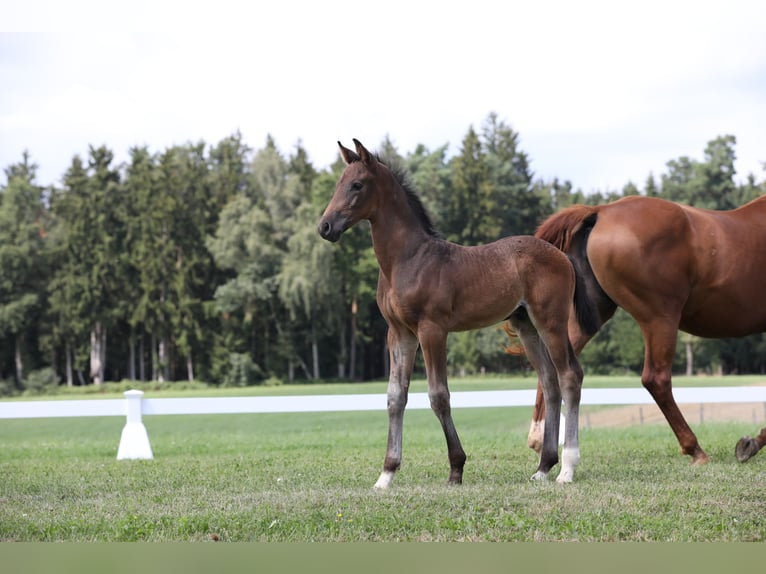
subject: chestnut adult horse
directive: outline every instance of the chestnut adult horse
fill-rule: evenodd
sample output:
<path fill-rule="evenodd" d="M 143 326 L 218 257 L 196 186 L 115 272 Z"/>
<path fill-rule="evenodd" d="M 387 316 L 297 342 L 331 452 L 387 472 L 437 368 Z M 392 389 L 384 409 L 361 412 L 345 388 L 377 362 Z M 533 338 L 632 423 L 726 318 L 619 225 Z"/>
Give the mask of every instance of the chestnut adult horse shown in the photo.
<path fill-rule="evenodd" d="M 590 301 L 590 308 L 596 311 L 595 328 L 584 328 L 575 320 L 570 321 L 569 336 L 577 354 L 611 316 L 619 305 L 639 323 L 645 342 L 645 356 L 641 380 L 660 408 L 677 438 L 683 454 L 691 456 L 693 464 L 704 464 L 709 460 L 679 409 L 672 394 L 671 373 L 678 330 L 708 338 L 737 337 L 766 331 L 766 195 L 732 211 L 713 211 L 686 206 L 657 198 L 630 196 L 605 205 L 595 206 L 575 205 L 553 215 L 540 225 L 536 236 L 550 242 L 569 256 L 577 272 L 578 287 Z M 766 444 L 765 427 L 756 438 L 743 437 L 735 448 L 736 457 L 744 463 Z M 538 386 L 538 396 L 529 437 L 529 446 L 539 451 L 539 433 L 545 408 Z"/>
<path fill-rule="evenodd" d="M 539 465 L 532 479 L 545 479 L 550 469 L 558 462 L 558 429 L 562 397 L 566 405 L 565 440 L 558 482 L 571 482 L 579 459 L 578 417 L 582 372 L 566 333 L 575 292 L 575 273 L 567 257 L 552 245 L 531 236 L 508 237 L 484 246 L 464 247 L 439 238 L 423 206 L 401 172 L 389 168 L 355 139 L 356 152 L 339 145 L 346 167 L 318 226 L 319 235 L 330 242 L 338 241 L 342 233 L 361 220 L 370 221 L 373 248 L 380 266 L 376 301 L 388 325 L 390 373 L 387 395 L 389 423 L 387 447 L 383 469 L 374 487 L 388 489 L 402 461 L 403 418 L 414 361 L 419 344 L 424 356 L 430 403 L 442 427 L 446 439 L 450 468 L 449 483 L 461 484 L 466 457 L 452 419 L 447 378 L 446 344 L 448 332 L 475 329 L 507 320 L 519 336 L 531 363 L 537 370 L 547 408 Z"/>

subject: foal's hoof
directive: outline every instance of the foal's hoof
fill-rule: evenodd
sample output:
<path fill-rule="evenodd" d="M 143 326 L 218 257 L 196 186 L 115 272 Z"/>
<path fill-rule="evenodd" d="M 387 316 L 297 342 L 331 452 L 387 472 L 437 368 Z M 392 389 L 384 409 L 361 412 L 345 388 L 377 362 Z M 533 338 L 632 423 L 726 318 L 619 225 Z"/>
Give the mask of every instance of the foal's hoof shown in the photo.
<path fill-rule="evenodd" d="M 759 449 L 756 440 L 748 435 L 739 440 L 735 448 L 735 454 L 738 461 L 742 463 L 748 460 L 757 453 Z"/>
<path fill-rule="evenodd" d="M 548 475 L 548 474 L 541 471 L 537 471 L 530 479 L 532 481 L 547 481 Z"/>
<path fill-rule="evenodd" d="M 455 477 L 451 476 L 450 477 L 447 484 L 450 486 L 458 486 L 462 485 L 462 476 Z"/>
<path fill-rule="evenodd" d="M 379 491 L 383 490 L 387 490 L 390 486 L 393 480 L 394 472 L 390 471 L 383 471 L 373 487 L 374 489 Z"/>

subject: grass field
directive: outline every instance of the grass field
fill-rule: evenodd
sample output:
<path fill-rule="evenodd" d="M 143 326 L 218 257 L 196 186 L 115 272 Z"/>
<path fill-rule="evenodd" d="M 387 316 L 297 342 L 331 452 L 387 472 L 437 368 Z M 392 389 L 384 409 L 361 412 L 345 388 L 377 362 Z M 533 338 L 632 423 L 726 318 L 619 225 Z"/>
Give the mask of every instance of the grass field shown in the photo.
<path fill-rule="evenodd" d="M 385 394 L 387 381 L 374 381 L 362 383 L 330 382 L 268 386 L 232 387 L 227 388 L 199 385 L 200 388 L 186 388 L 184 384 L 167 383 L 160 385 L 156 382 L 144 383 L 124 381 L 120 383 L 106 383 L 100 387 L 92 386 L 58 387 L 58 393 L 51 395 L 25 394 L 13 397 L 4 397 L 2 401 L 59 400 L 122 398 L 125 390 L 136 388 L 146 391 L 146 398 L 229 396 L 279 396 L 325 394 Z M 511 390 L 536 388 L 537 379 L 534 374 L 509 376 L 499 375 L 450 378 L 449 385 L 452 391 Z M 742 386 L 766 383 L 766 376 L 758 375 L 723 376 L 674 376 L 673 387 L 711 387 Z M 636 375 L 613 376 L 585 375 L 584 388 L 640 388 L 640 377 Z M 428 387 L 424 378 L 416 375 L 412 380 L 411 392 L 425 392 Z"/>
<path fill-rule="evenodd" d="M 428 411 L 411 411 L 405 416 L 404 465 L 389 492 L 371 490 L 382 464 L 387 426 L 385 412 L 251 415 L 167 416 L 144 417 L 156 459 L 151 461 L 115 461 L 123 418 L 0 420 L 0 541 L 413 541 L 766 541 L 766 457 L 762 454 L 743 466 L 734 460 L 733 445 L 740 436 L 757 430 L 747 423 L 710 423 L 694 428 L 713 461 L 700 469 L 689 465 L 666 424 L 614 430 L 594 429 L 581 431 L 582 462 L 571 485 L 529 482 L 537 458 L 525 447 L 529 408 L 456 409 L 455 421 L 469 457 L 462 487 L 449 487 L 445 442 L 436 418 Z M 346 385 L 346 392 L 360 392 Z"/>

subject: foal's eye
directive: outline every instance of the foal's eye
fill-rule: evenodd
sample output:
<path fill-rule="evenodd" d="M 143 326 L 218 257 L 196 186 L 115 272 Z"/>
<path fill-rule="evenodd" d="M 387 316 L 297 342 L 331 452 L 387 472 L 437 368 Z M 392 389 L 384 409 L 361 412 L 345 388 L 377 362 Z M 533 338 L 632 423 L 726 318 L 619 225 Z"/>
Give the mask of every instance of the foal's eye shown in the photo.
<path fill-rule="evenodd" d="M 351 185 L 351 190 L 355 192 L 361 190 L 363 186 L 361 182 L 357 181 L 354 181 Z"/>

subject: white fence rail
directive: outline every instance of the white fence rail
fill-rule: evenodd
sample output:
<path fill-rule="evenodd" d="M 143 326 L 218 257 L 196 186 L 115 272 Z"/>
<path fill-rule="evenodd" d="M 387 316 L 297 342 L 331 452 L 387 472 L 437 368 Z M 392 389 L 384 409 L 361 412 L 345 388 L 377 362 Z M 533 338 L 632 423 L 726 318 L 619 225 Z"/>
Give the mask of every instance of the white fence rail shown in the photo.
<path fill-rule="evenodd" d="M 0 401 L 0 419 L 105 416 L 127 416 L 127 421 L 122 433 L 117 459 L 152 458 L 150 443 L 141 415 L 214 414 L 361 411 L 378 411 L 386 409 L 386 396 L 382 394 L 319 395 L 301 396 L 187 398 L 169 398 L 143 399 L 143 391 L 125 391 L 125 399 L 38 401 Z M 674 389 L 674 396 L 678 404 L 732 403 L 766 403 L 766 386 L 749 386 L 745 387 L 681 387 Z M 537 390 L 525 390 L 452 392 L 451 399 L 452 408 L 533 406 Z M 642 388 L 621 388 L 617 389 L 582 389 L 581 405 L 630 405 L 653 404 L 655 400 Z M 407 409 L 429 409 L 430 405 L 427 393 L 410 393 Z"/>

